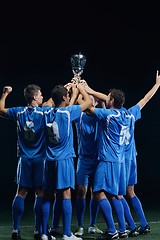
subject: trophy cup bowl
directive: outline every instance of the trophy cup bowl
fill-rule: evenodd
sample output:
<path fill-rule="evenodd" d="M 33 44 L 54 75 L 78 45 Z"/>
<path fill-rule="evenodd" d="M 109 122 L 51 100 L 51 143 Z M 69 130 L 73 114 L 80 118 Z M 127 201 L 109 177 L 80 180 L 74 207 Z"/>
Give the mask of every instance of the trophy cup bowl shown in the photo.
<path fill-rule="evenodd" d="M 74 80 L 75 78 L 76 83 L 80 83 L 79 82 L 81 78 L 80 76 L 83 72 L 86 61 L 86 57 L 83 54 L 79 53 L 80 54 L 75 54 L 71 55 L 71 63 L 72 71 L 74 75 Z"/>

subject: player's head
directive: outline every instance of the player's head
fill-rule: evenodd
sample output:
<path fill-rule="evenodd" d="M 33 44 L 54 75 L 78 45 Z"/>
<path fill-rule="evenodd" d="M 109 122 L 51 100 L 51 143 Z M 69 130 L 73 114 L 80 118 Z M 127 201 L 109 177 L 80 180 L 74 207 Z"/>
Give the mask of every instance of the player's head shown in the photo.
<path fill-rule="evenodd" d="M 108 99 L 106 101 L 106 107 L 111 108 L 111 107 L 114 108 L 120 109 L 123 105 L 125 101 L 125 95 L 123 91 L 119 89 L 113 89 L 115 88 L 109 90 Z"/>
<path fill-rule="evenodd" d="M 41 91 L 41 89 L 38 85 L 34 84 L 29 84 L 24 90 L 24 96 L 28 104 L 32 104 L 30 103 L 34 102 L 38 105 L 42 104 L 43 98 Z"/>
<path fill-rule="evenodd" d="M 105 105 L 103 101 L 97 98 L 92 95 L 90 95 L 90 97 L 92 100 L 92 106 L 97 108 L 101 108 L 105 107 Z"/>
<path fill-rule="evenodd" d="M 54 102 L 56 107 L 59 107 L 64 101 L 66 106 L 67 105 L 69 104 L 69 96 L 67 88 L 62 85 L 56 85 L 52 90 L 51 96 L 53 101 Z"/>

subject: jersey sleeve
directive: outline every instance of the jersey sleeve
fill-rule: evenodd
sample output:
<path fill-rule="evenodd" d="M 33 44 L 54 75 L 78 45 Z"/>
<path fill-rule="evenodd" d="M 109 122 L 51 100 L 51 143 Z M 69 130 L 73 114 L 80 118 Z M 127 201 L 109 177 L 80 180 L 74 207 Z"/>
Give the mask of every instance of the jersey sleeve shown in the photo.
<path fill-rule="evenodd" d="M 107 118 L 108 115 L 113 114 L 113 110 L 102 108 L 95 108 L 94 110 L 94 114 L 97 118 L 101 120 Z"/>
<path fill-rule="evenodd" d="M 72 121 L 74 121 L 78 119 L 79 118 L 80 118 L 82 110 L 81 112 L 81 106 L 79 105 L 74 105 L 66 107 L 67 109 L 70 113 L 71 122 Z"/>
<path fill-rule="evenodd" d="M 20 112 L 21 107 L 14 107 L 12 108 L 8 108 L 7 114 L 9 119 L 12 120 L 17 121 L 17 114 L 19 110 Z"/>
<path fill-rule="evenodd" d="M 129 113 L 133 115 L 135 119 L 135 121 L 136 121 L 141 118 L 141 113 L 140 106 L 137 104 L 132 107 L 128 109 Z"/>

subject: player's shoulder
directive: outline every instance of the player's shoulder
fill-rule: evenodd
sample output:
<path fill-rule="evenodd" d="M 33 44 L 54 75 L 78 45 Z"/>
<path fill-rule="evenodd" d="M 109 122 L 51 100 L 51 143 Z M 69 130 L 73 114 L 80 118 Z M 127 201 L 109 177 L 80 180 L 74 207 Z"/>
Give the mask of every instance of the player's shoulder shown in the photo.
<path fill-rule="evenodd" d="M 67 106 L 65 109 L 69 111 L 72 111 L 81 110 L 81 106 L 79 105 L 74 104 L 76 105 Z"/>

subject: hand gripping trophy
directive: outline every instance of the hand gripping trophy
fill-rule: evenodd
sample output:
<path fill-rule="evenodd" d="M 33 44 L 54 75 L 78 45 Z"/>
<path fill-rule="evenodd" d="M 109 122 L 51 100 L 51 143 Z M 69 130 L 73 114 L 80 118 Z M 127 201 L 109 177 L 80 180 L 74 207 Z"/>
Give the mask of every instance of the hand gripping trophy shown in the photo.
<path fill-rule="evenodd" d="M 74 75 L 73 80 L 72 78 L 72 82 L 74 81 L 78 84 L 80 82 L 81 78 L 80 76 L 83 72 L 84 67 L 86 62 L 86 57 L 80 53 L 79 54 L 75 54 L 71 55 L 71 63 L 72 71 Z"/>

